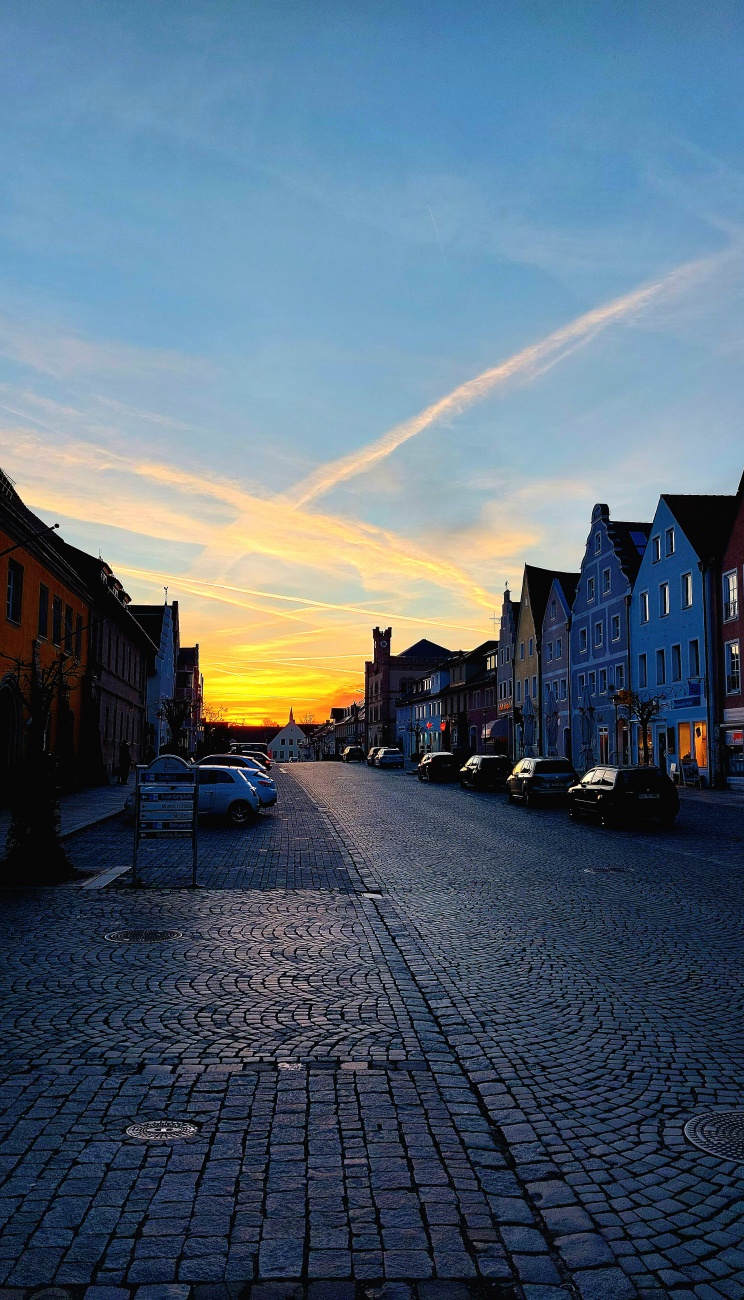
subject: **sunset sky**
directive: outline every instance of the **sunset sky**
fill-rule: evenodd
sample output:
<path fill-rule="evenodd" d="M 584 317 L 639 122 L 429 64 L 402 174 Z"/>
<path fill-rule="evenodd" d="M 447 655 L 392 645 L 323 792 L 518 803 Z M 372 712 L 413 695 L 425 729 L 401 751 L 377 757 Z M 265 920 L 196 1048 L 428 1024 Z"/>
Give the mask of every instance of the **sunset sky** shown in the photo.
<path fill-rule="evenodd" d="M 373 624 L 393 625 L 393 651 L 426 636 L 455 650 L 486 640 L 506 581 L 517 588 L 524 560 L 562 569 L 578 568 L 594 501 L 607 501 L 616 518 L 651 519 L 659 492 L 733 492 L 744 467 L 744 196 L 741 4 L 641 3 L 418 3 L 414 0 L 209 0 L 7 0 L 0 16 L 0 463 L 27 502 L 72 542 L 106 558 L 137 602 L 179 599 L 184 642 L 200 641 L 208 700 L 236 718 L 315 714 L 360 695 Z"/>

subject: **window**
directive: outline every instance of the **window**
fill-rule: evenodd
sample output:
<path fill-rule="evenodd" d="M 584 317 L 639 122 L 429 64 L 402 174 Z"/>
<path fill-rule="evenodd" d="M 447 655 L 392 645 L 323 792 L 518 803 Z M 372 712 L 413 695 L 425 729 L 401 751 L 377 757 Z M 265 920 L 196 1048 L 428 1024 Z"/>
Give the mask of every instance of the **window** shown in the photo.
<path fill-rule="evenodd" d="M 665 530 L 665 555 L 670 556 L 674 554 L 675 548 L 675 536 L 673 527 L 670 527 Z"/>
<path fill-rule="evenodd" d="M 532 683 L 532 693 L 533 699 L 537 699 L 537 676 L 533 674 Z"/>
<path fill-rule="evenodd" d="M 46 639 L 48 632 L 49 608 L 49 588 L 43 584 L 40 584 L 39 593 L 38 632 L 39 638 Z"/>
<path fill-rule="evenodd" d="M 516 702 L 521 704 L 521 682 L 518 680 L 516 683 Z"/>
<path fill-rule="evenodd" d="M 562 677 L 560 684 L 560 698 L 564 701 L 567 697 L 567 679 Z"/>
<path fill-rule="evenodd" d="M 595 648 L 600 648 L 603 644 L 603 626 L 602 622 L 596 622 L 594 630 L 594 644 Z"/>
<path fill-rule="evenodd" d="M 52 604 L 52 640 L 54 645 L 60 646 L 62 639 L 62 599 L 58 596 L 54 596 Z"/>
<path fill-rule="evenodd" d="M 669 602 L 669 587 L 668 583 L 662 583 L 659 587 L 659 613 L 662 618 L 668 615 L 670 607 Z"/>
<path fill-rule="evenodd" d="M 671 648 L 671 676 L 673 682 L 679 682 L 682 678 L 682 668 L 681 645 L 675 643 Z"/>
<path fill-rule="evenodd" d="M 555 599 L 552 599 L 550 607 L 550 616 L 551 620 L 555 620 L 557 616 L 557 603 Z"/>
<path fill-rule="evenodd" d="M 76 617 L 75 632 L 75 654 L 78 659 L 81 659 L 82 649 L 82 642 L 83 620 L 82 615 L 78 614 Z"/>
<path fill-rule="evenodd" d="M 689 642 L 688 653 L 689 678 L 697 678 L 700 676 L 700 665 L 699 642 L 697 638 Z"/>
<path fill-rule="evenodd" d="M 589 690 L 592 697 L 596 692 L 596 673 L 593 671 L 589 673 Z"/>
<path fill-rule="evenodd" d="M 73 625 L 73 609 L 69 604 L 65 606 L 64 623 L 64 647 L 66 652 L 71 653 L 72 649 Z"/>
<path fill-rule="evenodd" d="M 555 655 L 556 659 L 562 658 L 562 638 L 558 638 L 556 642 L 556 646 Z"/>
<path fill-rule="evenodd" d="M 528 653 L 531 658 L 534 652 L 534 640 L 530 636 L 528 646 Z"/>
<path fill-rule="evenodd" d="M 553 658 L 553 642 L 548 642 L 546 646 L 546 658 L 547 662 L 551 662 Z"/>
<path fill-rule="evenodd" d="M 736 571 L 732 571 L 723 575 L 723 614 L 724 622 L 738 618 L 738 579 Z"/>
<path fill-rule="evenodd" d="M 620 691 L 625 689 L 624 664 L 617 664 L 615 667 L 615 690 Z"/>
<path fill-rule="evenodd" d="M 661 558 L 661 539 L 660 535 L 657 535 L 652 538 L 652 562 L 655 563 L 659 562 Z"/>
<path fill-rule="evenodd" d="M 525 654 L 525 647 L 523 642 L 520 643 L 519 652 L 520 661 L 524 660 Z"/>
<path fill-rule="evenodd" d="M 603 569 L 602 578 L 602 591 L 605 595 L 610 593 L 611 587 L 611 572 L 609 568 Z"/>
<path fill-rule="evenodd" d="M 578 678 L 578 682 L 579 692 L 581 693 L 584 691 L 586 683 L 586 678 L 584 674 L 579 674 Z"/>
<path fill-rule="evenodd" d="M 692 575 L 689 571 L 681 576 L 681 606 L 683 609 L 690 608 L 693 602 L 692 579 Z"/>
<path fill-rule="evenodd" d="M 666 658 L 665 651 L 663 648 L 656 651 L 656 685 L 664 685 L 666 682 Z"/>
<path fill-rule="evenodd" d="M 620 639 L 620 616 L 616 614 L 611 617 L 611 639 L 615 641 Z"/>
<path fill-rule="evenodd" d="M 639 598 L 640 606 L 640 620 L 642 624 L 648 623 L 649 619 L 649 596 L 648 591 L 642 591 Z"/>
<path fill-rule="evenodd" d="M 511 658 L 511 647 L 507 645 L 506 652 L 506 662 L 509 663 Z"/>
<path fill-rule="evenodd" d="M 586 653 L 588 647 L 587 628 L 582 628 L 579 632 L 579 649 L 580 653 Z"/>
<path fill-rule="evenodd" d="M 738 640 L 725 644 L 725 651 L 726 694 L 739 694 L 741 689 L 740 645 Z"/>
<path fill-rule="evenodd" d="M 593 576 L 587 579 L 587 601 L 592 603 L 595 599 L 595 580 Z"/>
<path fill-rule="evenodd" d="M 594 550 L 595 554 L 600 554 L 602 545 L 601 538 L 601 532 L 596 532 L 594 540 Z"/>
<path fill-rule="evenodd" d="M 639 679 L 639 686 L 644 689 L 647 685 L 647 657 L 645 653 L 641 653 L 638 657 Z"/>
<path fill-rule="evenodd" d="M 607 694 L 607 669 L 601 669 L 599 673 L 599 690 L 600 694 Z"/>
<path fill-rule="evenodd" d="M 8 560 L 6 615 L 8 620 L 17 624 L 21 624 L 22 610 L 24 566 L 12 559 Z"/>

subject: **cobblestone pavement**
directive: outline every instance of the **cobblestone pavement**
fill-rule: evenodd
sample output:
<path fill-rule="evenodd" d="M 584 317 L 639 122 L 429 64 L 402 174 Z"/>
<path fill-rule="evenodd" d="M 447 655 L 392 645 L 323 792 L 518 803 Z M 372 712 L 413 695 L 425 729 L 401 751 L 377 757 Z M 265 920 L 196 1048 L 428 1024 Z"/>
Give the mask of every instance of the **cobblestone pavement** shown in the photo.
<path fill-rule="evenodd" d="M 187 890 L 190 862 L 180 846 L 146 850 L 140 868 L 149 888 L 80 889 L 4 892 L 0 926 L 7 981 L 3 999 L 0 1176 L 0 1287 L 57 1287 L 92 1300 L 176 1300 L 239 1297 L 252 1281 L 256 1300 L 377 1300 L 461 1300 L 489 1295 L 524 1300 L 744 1296 L 744 1165 L 704 1155 L 685 1140 L 681 1126 L 694 1113 L 742 1105 L 741 885 L 743 862 L 740 810 L 687 804 L 675 834 L 602 831 L 569 823 L 562 812 L 513 809 L 501 798 L 421 786 L 407 774 L 322 763 L 279 772 L 280 804 L 247 832 L 206 827 L 201 837 L 199 891 Z M 129 861 L 132 830 L 111 822 L 67 841 L 81 870 L 103 870 Z M 125 1132 L 132 1123 L 166 1118 L 192 1123 L 196 1132 L 182 1140 L 142 1142 Z M 125 928 L 175 930 L 180 937 L 134 944 L 105 937 Z"/>

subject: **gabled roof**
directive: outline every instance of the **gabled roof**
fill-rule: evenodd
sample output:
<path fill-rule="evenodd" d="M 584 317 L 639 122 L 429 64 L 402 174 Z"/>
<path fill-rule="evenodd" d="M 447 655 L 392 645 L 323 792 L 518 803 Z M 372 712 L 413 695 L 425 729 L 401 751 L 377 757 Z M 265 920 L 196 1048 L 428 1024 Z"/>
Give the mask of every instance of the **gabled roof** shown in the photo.
<path fill-rule="evenodd" d="M 129 605 L 129 611 L 144 629 L 156 647 L 160 648 L 162 636 L 164 606 L 140 605 Z"/>
<path fill-rule="evenodd" d="M 572 591 L 574 594 L 579 575 L 566 572 L 549 570 L 526 564 L 524 569 L 523 590 L 523 600 L 525 590 L 529 592 L 530 605 L 536 630 L 541 630 L 551 586 L 556 579 L 560 582 L 565 595 L 573 583 Z"/>
<path fill-rule="evenodd" d="M 631 522 L 606 519 L 606 526 L 608 535 L 623 570 L 630 583 L 634 581 L 641 563 L 652 525 L 647 522 Z"/>
<path fill-rule="evenodd" d="M 580 577 L 580 573 L 568 573 L 556 572 L 553 576 L 553 583 L 557 584 L 561 591 L 568 609 L 571 609 L 574 601 Z"/>
<path fill-rule="evenodd" d="M 450 658 L 453 652 L 426 639 L 422 639 L 403 652 L 398 658 L 414 658 L 433 659 L 437 660 Z"/>
<path fill-rule="evenodd" d="M 662 499 L 668 507 L 701 561 L 707 562 L 719 559 L 723 554 L 729 539 L 739 503 L 736 495 L 684 495 L 662 494 Z"/>

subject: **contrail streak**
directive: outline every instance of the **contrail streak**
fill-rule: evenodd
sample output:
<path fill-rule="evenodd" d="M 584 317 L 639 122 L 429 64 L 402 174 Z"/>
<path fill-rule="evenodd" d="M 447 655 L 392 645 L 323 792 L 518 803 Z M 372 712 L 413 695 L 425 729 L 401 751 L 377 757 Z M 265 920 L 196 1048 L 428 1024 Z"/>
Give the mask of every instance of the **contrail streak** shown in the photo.
<path fill-rule="evenodd" d="M 632 319 L 653 302 L 686 287 L 689 282 L 706 274 L 730 254 L 726 253 L 682 265 L 664 277 L 590 311 L 555 331 L 539 342 L 523 349 L 498 365 L 467 381 L 417 415 L 393 428 L 365 447 L 323 465 L 286 493 L 281 500 L 295 507 L 303 507 L 341 482 L 368 470 L 413 437 L 444 417 L 458 414 L 475 402 L 483 399 L 494 389 L 516 377 L 534 376 L 592 339 L 598 332 L 614 322 Z"/>
<path fill-rule="evenodd" d="M 309 608 L 348 612 L 367 616 L 415 623 L 420 625 L 477 632 L 478 628 L 471 625 L 462 625 L 443 620 L 387 613 L 380 610 L 363 608 L 357 605 L 348 605 L 312 600 L 307 597 L 293 597 L 278 593 L 207 581 L 188 575 L 177 575 L 119 564 L 116 571 L 157 581 L 165 577 L 174 587 L 179 584 L 185 588 L 190 588 L 194 594 L 220 599 L 214 592 L 229 592 L 286 602 Z M 203 592 L 197 588 L 207 588 Z"/>

